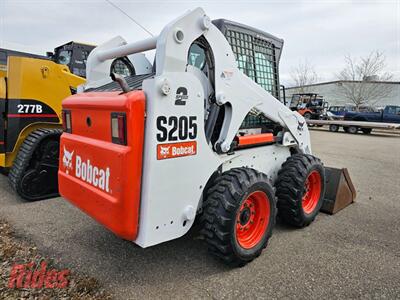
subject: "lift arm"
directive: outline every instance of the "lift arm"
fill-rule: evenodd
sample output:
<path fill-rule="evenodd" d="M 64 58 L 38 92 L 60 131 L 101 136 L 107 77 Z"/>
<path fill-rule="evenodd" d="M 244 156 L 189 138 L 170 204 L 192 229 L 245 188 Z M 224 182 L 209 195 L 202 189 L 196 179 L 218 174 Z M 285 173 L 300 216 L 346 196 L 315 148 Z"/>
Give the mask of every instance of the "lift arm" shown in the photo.
<path fill-rule="evenodd" d="M 137 53 L 156 48 L 156 74 L 155 79 L 159 82 L 160 92 L 166 95 L 169 93 L 168 77 L 170 73 L 182 73 L 187 72 L 187 58 L 190 46 L 199 36 L 204 36 L 211 48 L 213 54 L 215 67 L 215 92 L 217 104 L 225 106 L 225 117 L 218 142 L 223 153 L 228 151 L 246 115 L 252 110 L 256 110 L 272 121 L 280 124 L 286 131 L 283 138 L 283 145 L 290 145 L 296 144 L 302 153 L 311 153 L 311 149 L 309 133 L 305 120 L 298 112 L 293 112 L 238 69 L 236 60 L 230 45 L 222 33 L 212 24 L 210 19 L 200 7 L 184 14 L 167 25 L 157 37 L 152 38 L 129 44 L 120 43 L 118 47 L 108 47 L 104 50 L 100 49 L 93 50 L 89 56 L 88 63 L 88 68 L 95 69 L 108 60 L 125 55 Z"/>

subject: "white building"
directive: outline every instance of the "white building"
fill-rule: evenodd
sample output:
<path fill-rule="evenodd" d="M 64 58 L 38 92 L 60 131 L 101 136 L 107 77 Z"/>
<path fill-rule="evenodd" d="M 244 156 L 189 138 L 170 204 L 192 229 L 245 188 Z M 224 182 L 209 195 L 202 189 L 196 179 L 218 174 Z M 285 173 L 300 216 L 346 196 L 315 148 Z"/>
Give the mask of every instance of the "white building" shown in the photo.
<path fill-rule="evenodd" d="M 315 93 L 321 95 L 328 102 L 330 106 L 335 105 L 340 105 L 351 104 L 351 100 L 344 98 L 340 92 L 340 88 L 345 84 L 357 84 L 357 81 L 331 81 L 329 82 L 325 82 L 308 85 L 304 87 L 304 93 Z M 371 101 L 375 106 L 380 107 L 387 105 L 400 105 L 400 82 L 389 81 L 385 82 L 381 81 L 368 81 L 364 84 L 379 85 L 388 85 L 384 87 L 390 91 L 389 95 L 385 97 L 380 97 Z M 300 91 L 299 87 L 290 87 L 286 89 L 286 100 L 289 104 L 293 94 L 299 93 Z"/>

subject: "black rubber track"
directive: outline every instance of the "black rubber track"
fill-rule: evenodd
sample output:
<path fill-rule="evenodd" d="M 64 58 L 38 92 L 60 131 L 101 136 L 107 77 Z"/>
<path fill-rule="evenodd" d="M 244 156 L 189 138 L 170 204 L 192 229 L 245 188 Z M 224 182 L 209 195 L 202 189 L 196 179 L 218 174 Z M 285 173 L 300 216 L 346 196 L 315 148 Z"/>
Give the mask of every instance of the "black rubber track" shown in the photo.
<path fill-rule="evenodd" d="M 15 159 L 8 175 L 9 181 L 12 188 L 23 198 L 30 201 L 44 199 L 52 197 L 58 196 L 58 192 L 46 195 L 39 197 L 31 197 L 25 194 L 21 190 L 20 184 L 23 177 L 28 167 L 32 164 L 31 160 L 33 155 L 35 151 L 40 145 L 43 140 L 50 138 L 57 138 L 58 140 L 62 133 L 62 129 L 37 129 L 28 135 L 22 144 Z"/>
<path fill-rule="evenodd" d="M 278 173 L 278 177 L 276 183 L 276 196 L 278 200 L 277 204 L 278 210 L 278 215 L 280 219 L 289 224 L 299 227 L 304 227 L 309 225 L 314 220 L 322 205 L 325 186 L 325 173 L 323 165 L 319 158 L 308 154 L 295 154 L 287 159 Z M 322 183 L 322 190 L 318 205 L 312 213 L 308 215 L 305 214 L 302 207 L 302 199 L 305 189 L 305 182 L 309 174 L 312 170 L 317 170 L 320 172 Z"/>
<path fill-rule="evenodd" d="M 276 202 L 273 189 L 267 176 L 253 169 L 247 168 L 234 168 L 217 177 L 213 184 L 208 190 L 203 205 L 203 213 L 200 221 L 202 228 L 201 232 L 207 242 L 209 251 L 214 255 L 220 258 L 227 264 L 234 267 L 243 266 L 248 263 L 261 254 L 262 250 L 266 247 L 274 226 L 277 212 L 276 206 Z M 244 251 L 237 243 L 235 238 L 234 229 L 236 225 L 236 216 L 242 202 L 252 190 L 261 190 L 265 191 L 270 201 L 270 221 L 263 240 L 257 245 L 253 249 Z"/>

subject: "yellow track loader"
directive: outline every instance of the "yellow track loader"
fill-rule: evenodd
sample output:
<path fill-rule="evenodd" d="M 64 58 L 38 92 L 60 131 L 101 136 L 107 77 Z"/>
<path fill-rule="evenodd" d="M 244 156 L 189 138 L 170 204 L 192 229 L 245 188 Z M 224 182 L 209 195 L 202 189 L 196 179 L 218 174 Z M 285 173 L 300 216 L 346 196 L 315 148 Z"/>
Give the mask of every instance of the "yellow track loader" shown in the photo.
<path fill-rule="evenodd" d="M 61 100 L 77 92 L 77 87 L 85 82 L 86 59 L 95 46 L 88 45 L 74 42 L 70 42 L 56 48 L 54 52 L 43 56 L 4 49 L 0 49 L 0 166 L 4 173 L 8 173 L 11 186 L 22 198 L 29 200 L 37 200 L 52 197 L 58 195 L 57 172 L 58 168 L 59 138 L 62 130 Z M 116 72 L 128 75 L 134 75 L 133 65 L 125 58 L 121 58 L 113 66 Z"/>

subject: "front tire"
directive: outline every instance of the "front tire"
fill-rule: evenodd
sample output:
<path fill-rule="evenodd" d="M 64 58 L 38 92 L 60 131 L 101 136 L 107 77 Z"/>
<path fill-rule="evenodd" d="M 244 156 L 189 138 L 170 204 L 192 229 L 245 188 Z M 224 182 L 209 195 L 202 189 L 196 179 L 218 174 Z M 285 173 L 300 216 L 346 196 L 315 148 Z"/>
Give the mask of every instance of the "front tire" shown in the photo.
<path fill-rule="evenodd" d="M 324 168 L 320 160 L 312 155 L 304 154 L 295 154 L 287 159 L 278 173 L 278 177 L 276 185 L 276 195 L 278 199 L 278 215 L 286 223 L 299 227 L 303 227 L 307 226 L 314 220 L 322 205 L 325 188 L 325 175 Z"/>
<path fill-rule="evenodd" d="M 266 175 L 249 168 L 234 168 L 224 173 L 215 180 L 213 185 L 209 189 L 203 207 L 202 223 L 203 227 L 202 232 L 208 245 L 208 248 L 210 252 L 220 258 L 227 264 L 233 266 L 243 266 L 259 256 L 267 244 L 275 224 L 276 212 L 276 203 L 273 189 Z"/>

